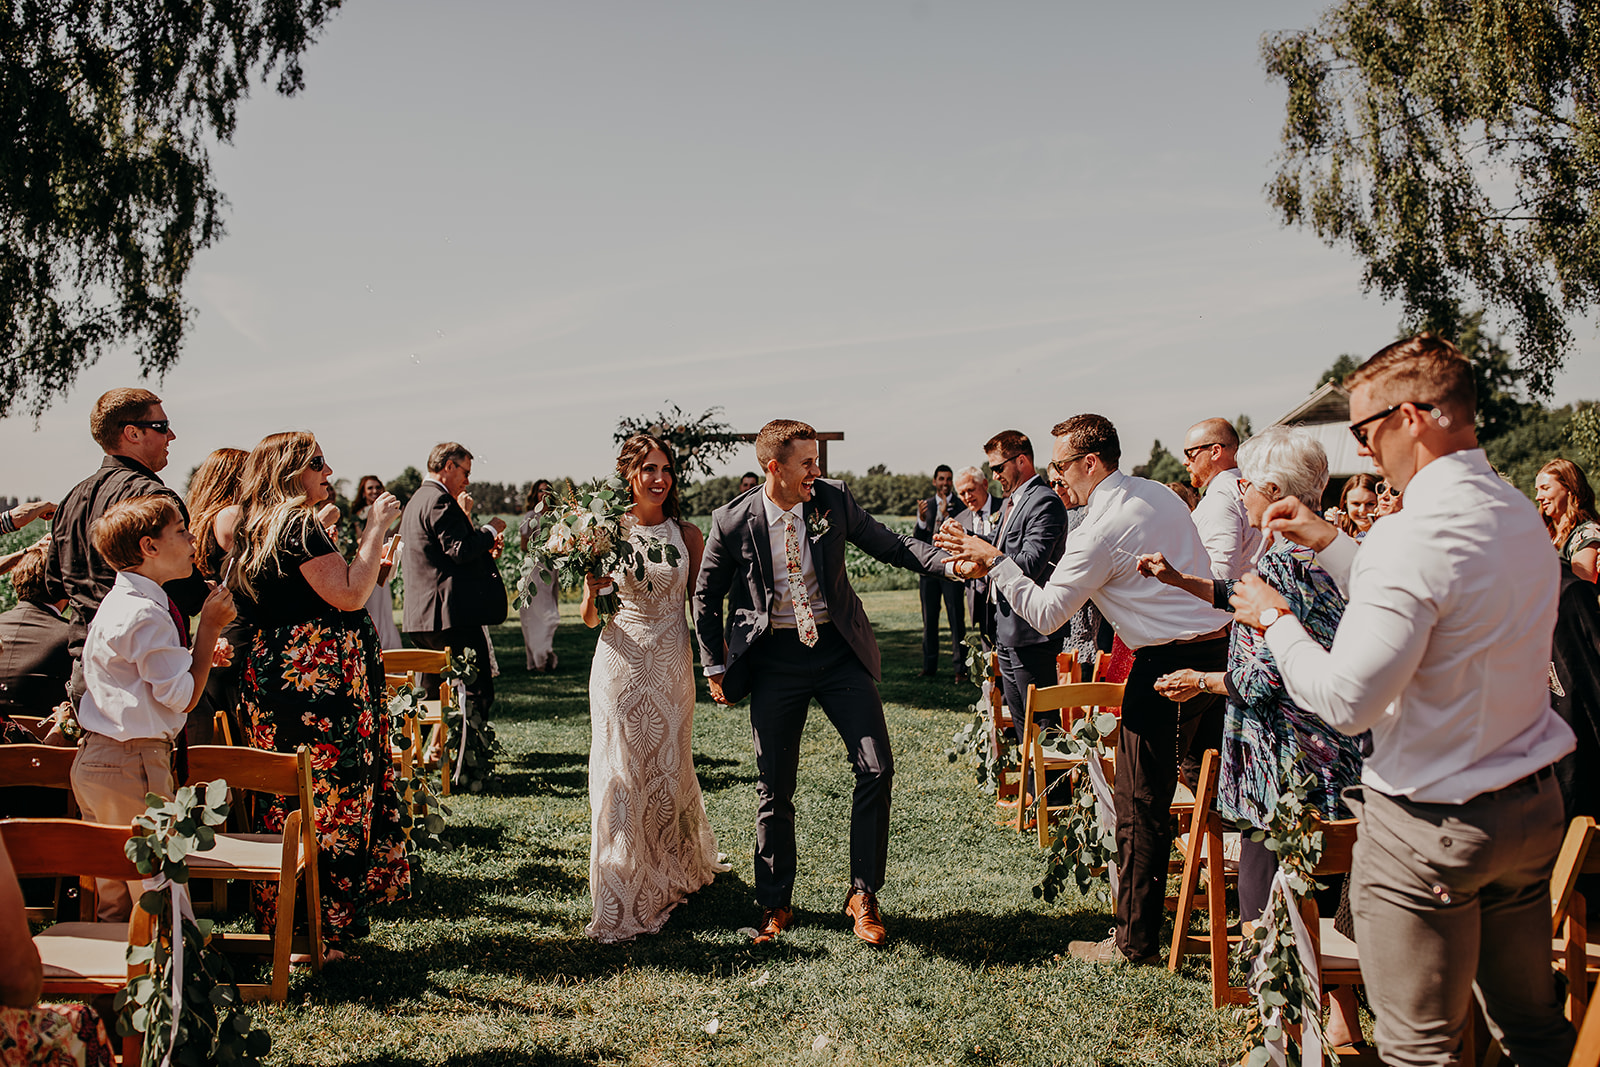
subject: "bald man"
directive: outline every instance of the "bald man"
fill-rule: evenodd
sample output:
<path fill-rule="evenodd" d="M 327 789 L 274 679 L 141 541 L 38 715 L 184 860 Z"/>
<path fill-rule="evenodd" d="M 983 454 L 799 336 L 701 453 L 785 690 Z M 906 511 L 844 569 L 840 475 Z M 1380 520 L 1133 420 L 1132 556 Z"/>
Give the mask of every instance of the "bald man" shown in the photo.
<path fill-rule="evenodd" d="M 1243 500 L 1235 456 L 1240 440 L 1232 424 L 1221 418 L 1210 418 L 1195 424 L 1186 434 L 1183 460 L 1193 486 L 1204 494 L 1192 517 L 1210 559 L 1212 577 L 1216 579 L 1237 579 L 1248 573 L 1262 546 L 1262 533 L 1251 526 Z"/>

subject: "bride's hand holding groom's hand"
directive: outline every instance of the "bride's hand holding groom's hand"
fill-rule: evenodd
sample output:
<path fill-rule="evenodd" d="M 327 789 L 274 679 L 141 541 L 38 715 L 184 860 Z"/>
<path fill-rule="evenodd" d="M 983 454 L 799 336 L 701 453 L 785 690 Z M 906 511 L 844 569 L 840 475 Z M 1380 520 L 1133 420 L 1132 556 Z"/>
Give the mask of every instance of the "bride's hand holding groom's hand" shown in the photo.
<path fill-rule="evenodd" d="M 727 698 L 724 693 L 721 681 L 721 675 L 707 676 L 707 684 L 712 701 L 717 704 L 725 706 L 731 706 L 731 702 Z"/>

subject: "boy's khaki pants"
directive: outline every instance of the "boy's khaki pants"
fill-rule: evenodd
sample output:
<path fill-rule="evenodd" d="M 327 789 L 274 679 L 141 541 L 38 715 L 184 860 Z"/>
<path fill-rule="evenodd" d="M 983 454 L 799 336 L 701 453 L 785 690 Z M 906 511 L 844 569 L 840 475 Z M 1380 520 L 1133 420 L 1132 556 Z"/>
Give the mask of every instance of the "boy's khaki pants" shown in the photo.
<path fill-rule="evenodd" d="M 147 810 L 146 793 L 156 793 L 170 799 L 176 792 L 171 770 L 171 741 L 144 737 L 121 742 L 93 732 L 86 734 L 72 766 L 70 783 L 85 821 L 128 827 Z M 135 900 L 144 891 L 140 883 L 97 879 L 98 902 L 97 919 L 103 922 L 128 921 Z"/>

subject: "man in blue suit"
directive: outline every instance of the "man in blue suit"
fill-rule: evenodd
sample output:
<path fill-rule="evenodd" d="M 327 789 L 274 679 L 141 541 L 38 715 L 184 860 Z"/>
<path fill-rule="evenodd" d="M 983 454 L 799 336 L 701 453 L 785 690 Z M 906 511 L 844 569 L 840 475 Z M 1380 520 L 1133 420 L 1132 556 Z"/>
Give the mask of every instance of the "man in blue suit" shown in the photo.
<path fill-rule="evenodd" d="M 1036 584 L 1042 587 L 1062 554 L 1067 532 L 1067 512 L 1059 497 L 1034 467 L 1030 438 L 1018 430 L 1004 430 L 983 445 L 991 470 L 1006 497 L 996 535 L 990 540 Z M 1062 647 L 1062 633 L 1042 634 L 1022 619 L 997 589 L 991 589 L 995 619 L 995 632 L 1005 700 L 1016 723 L 1023 722 L 1028 685 L 1043 687 L 1057 684 L 1056 657 Z"/>

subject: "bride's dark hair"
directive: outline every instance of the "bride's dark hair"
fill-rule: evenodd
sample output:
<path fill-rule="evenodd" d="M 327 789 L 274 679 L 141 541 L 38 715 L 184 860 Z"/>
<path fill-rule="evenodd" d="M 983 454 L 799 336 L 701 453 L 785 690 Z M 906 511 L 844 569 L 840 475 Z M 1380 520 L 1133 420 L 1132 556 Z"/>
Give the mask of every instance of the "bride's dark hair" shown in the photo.
<path fill-rule="evenodd" d="M 672 450 L 666 443 L 649 434 L 639 433 L 631 436 L 623 442 L 616 464 L 617 472 L 631 485 L 632 477 L 645 463 L 651 452 L 658 450 L 666 457 L 668 470 L 673 478 L 663 504 L 664 517 L 675 520 L 681 519 L 678 489 L 678 480 Z"/>

